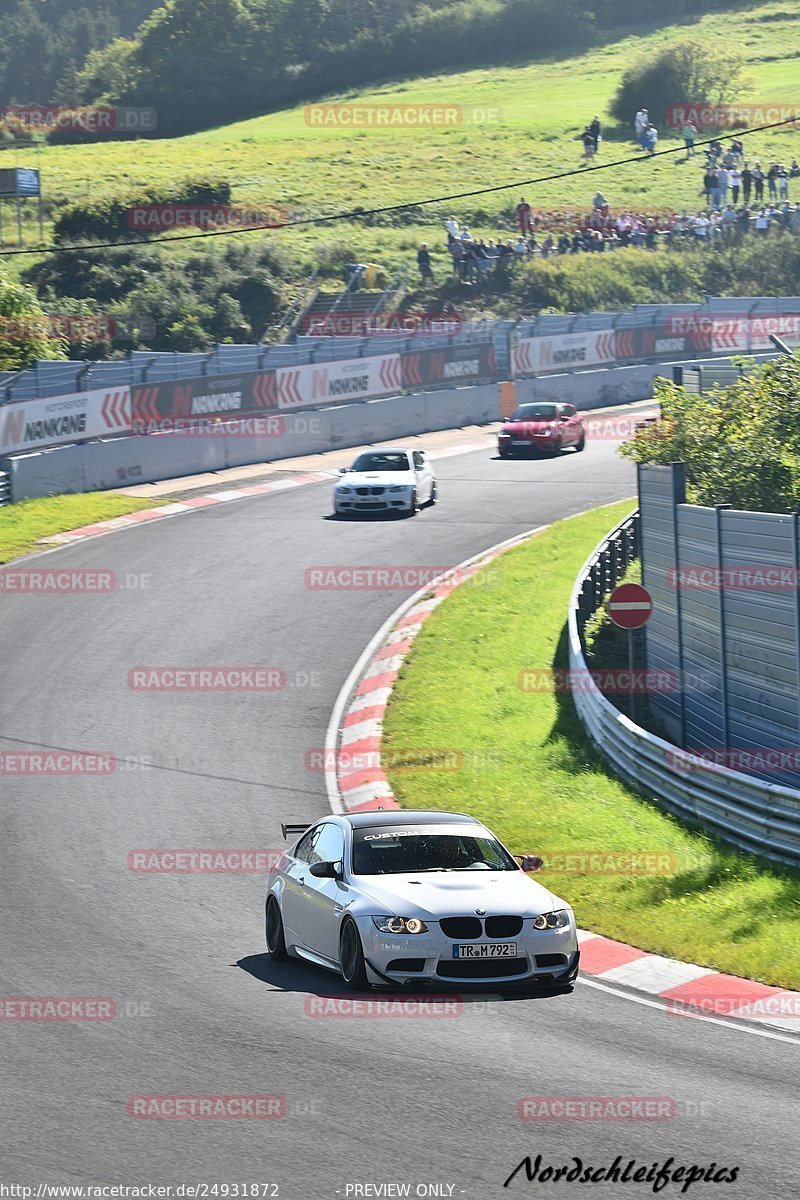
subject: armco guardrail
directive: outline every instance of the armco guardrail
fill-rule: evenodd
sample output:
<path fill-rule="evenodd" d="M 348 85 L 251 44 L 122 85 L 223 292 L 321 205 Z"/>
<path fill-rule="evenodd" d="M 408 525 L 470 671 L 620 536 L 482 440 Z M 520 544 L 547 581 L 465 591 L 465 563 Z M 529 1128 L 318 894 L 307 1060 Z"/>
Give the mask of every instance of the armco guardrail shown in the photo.
<path fill-rule="evenodd" d="M 11 493 L 9 477 L 7 473 L 0 471 L 0 507 L 7 505 L 11 503 Z"/>
<path fill-rule="evenodd" d="M 635 305 L 629 311 L 539 315 L 531 318 L 464 323 L 458 334 L 375 335 L 360 337 L 299 336 L 292 344 L 218 344 L 203 353 L 132 351 L 124 358 L 111 361 L 38 361 L 32 368 L 16 372 L 0 372 L 0 405 L 102 389 L 132 388 L 205 377 L 269 371 L 352 358 L 369 358 L 386 354 L 406 354 L 489 341 L 493 344 L 498 379 L 521 377 L 663 359 L 692 358 L 770 349 L 770 332 L 793 344 L 800 343 L 800 297 L 737 298 L 709 297 L 702 303 Z M 449 386 L 445 378 L 437 386 Z M 424 379 L 425 386 L 438 384 Z"/>
<path fill-rule="evenodd" d="M 749 852 L 792 865 L 800 864 L 800 792 L 696 759 L 686 762 L 677 747 L 640 727 L 614 707 L 589 677 L 582 631 L 586 620 L 598 608 L 620 574 L 620 567 L 636 538 L 629 518 L 614 529 L 592 553 L 578 575 L 569 604 L 569 667 L 583 683 L 573 694 L 576 709 L 592 741 L 599 747 L 615 771 L 628 783 L 672 813 Z"/>

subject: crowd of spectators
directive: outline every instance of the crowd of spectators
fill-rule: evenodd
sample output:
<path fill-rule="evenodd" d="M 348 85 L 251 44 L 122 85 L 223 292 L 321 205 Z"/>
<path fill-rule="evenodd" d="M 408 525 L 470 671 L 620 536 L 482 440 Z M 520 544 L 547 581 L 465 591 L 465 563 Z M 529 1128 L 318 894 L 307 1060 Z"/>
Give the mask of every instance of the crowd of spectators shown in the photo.
<path fill-rule="evenodd" d="M 489 240 L 474 238 L 467 226 L 452 216 L 444 222 L 452 273 L 467 284 L 479 281 L 500 264 L 534 256 L 545 259 L 549 256 L 613 250 L 618 247 L 639 246 L 652 250 L 678 240 L 691 239 L 703 245 L 722 245 L 736 241 L 750 233 L 763 237 L 775 228 L 800 232 L 800 206 L 790 201 L 790 188 L 800 177 L 800 164 L 795 157 L 789 166 L 773 160 L 766 168 L 758 159 L 745 159 L 742 141 L 734 137 L 726 149 L 718 139 L 706 146 L 700 193 L 707 206 L 693 213 L 688 210 L 649 214 L 625 210 L 613 212 L 600 191 L 594 196 L 591 209 L 565 223 L 563 216 L 535 211 L 523 196 L 514 211 L 519 235 Z M 636 140 L 643 148 L 653 154 L 658 135 L 643 108 L 636 115 Z M 583 132 L 584 155 L 590 160 L 597 150 L 602 133 L 597 117 Z M 433 280 L 433 263 L 426 242 L 418 250 L 418 264 L 423 281 Z M 687 158 L 695 156 L 696 127 L 687 124 L 682 131 Z"/>

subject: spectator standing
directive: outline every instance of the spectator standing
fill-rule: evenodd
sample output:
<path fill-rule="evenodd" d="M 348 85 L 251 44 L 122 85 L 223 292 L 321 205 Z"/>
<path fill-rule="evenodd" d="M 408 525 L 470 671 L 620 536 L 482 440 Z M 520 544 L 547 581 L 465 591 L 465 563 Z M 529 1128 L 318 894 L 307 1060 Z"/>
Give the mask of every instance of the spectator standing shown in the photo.
<path fill-rule="evenodd" d="M 726 203 L 729 184 L 729 171 L 724 167 L 720 167 L 717 172 L 717 200 L 714 202 L 717 209 Z"/>
<path fill-rule="evenodd" d="M 765 175 L 761 166 L 760 162 L 756 162 L 752 171 L 754 191 L 754 199 L 756 203 L 763 202 L 764 185 Z"/>
<path fill-rule="evenodd" d="M 789 176 L 785 164 L 779 164 L 778 169 L 778 187 L 779 197 L 784 200 L 788 200 L 788 190 Z"/>
<path fill-rule="evenodd" d="M 444 223 L 448 236 L 448 241 L 459 237 L 459 226 L 454 216 L 450 216 Z"/>
<path fill-rule="evenodd" d="M 750 168 L 749 163 L 745 162 L 741 174 L 743 194 L 743 198 L 745 206 L 749 204 L 753 181 L 753 173 Z"/>
<path fill-rule="evenodd" d="M 521 235 L 525 236 L 532 231 L 532 208 L 523 196 L 515 211 L 515 216 L 519 226 Z"/>
<path fill-rule="evenodd" d="M 658 132 L 656 127 L 649 123 L 645 132 L 646 149 L 650 155 L 655 154 L 658 140 Z"/>
<path fill-rule="evenodd" d="M 586 126 L 583 131 L 576 140 L 581 140 L 583 147 L 583 158 L 587 162 L 591 162 L 595 153 L 595 144 L 593 136 L 589 126 Z"/>
<path fill-rule="evenodd" d="M 686 150 L 686 160 L 695 154 L 695 141 L 697 133 L 697 129 L 691 121 L 687 121 L 682 130 L 682 135 Z"/>
<path fill-rule="evenodd" d="M 732 199 L 732 203 L 735 207 L 738 203 L 739 195 L 742 182 L 742 173 L 737 167 L 733 167 L 729 172 L 729 184 L 731 189 Z"/>
<path fill-rule="evenodd" d="M 547 258 L 553 251 L 555 243 L 551 233 L 548 233 L 541 246 L 541 254 L 543 258 Z"/>
<path fill-rule="evenodd" d="M 463 278 L 465 269 L 465 249 L 461 241 L 458 237 L 454 237 L 450 242 L 448 248 L 453 260 L 453 270 L 456 277 Z"/>
<path fill-rule="evenodd" d="M 647 110 L 641 108 L 635 115 L 634 123 L 635 141 L 643 148 L 645 147 L 644 138 L 645 130 L 649 120 Z"/>
<path fill-rule="evenodd" d="M 748 206 L 746 205 L 739 210 L 737 221 L 739 239 L 750 232 L 750 225 L 752 214 Z"/>
<path fill-rule="evenodd" d="M 524 236 L 521 234 L 517 241 L 512 248 L 515 255 L 525 255 L 529 252 L 527 242 Z"/>
<path fill-rule="evenodd" d="M 588 127 L 593 139 L 593 143 L 594 153 L 597 153 L 599 148 L 599 143 L 602 137 L 601 124 L 598 115 L 595 115 L 592 121 Z"/>
<path fill-rule="evenodd" d="M 710 225 L 710 221 L 708 217 L 705 213 L 699 213 L 694 219 L 692 223 L 694 236 L 702 243 L 707 243 L 708 239 Z"/>
<path fill-rule="evenodd" d="M 718 194 L 717 169 L 710 166 L 706 171 L 704 178 L 704 188 L 707 206 L 716 205 Z"/>
<path fill-rule="evenodd" d="M 789 178 L 794 179 L 800 177 L 800 165 L 797 160 L 797 158 L 793 158 L 791 165 L 789 169 Z"/>
<path fill-rule="evenodd" d="M 768 190 L 770 199 L 777 199 L 778 193 L 777 187 L 778 171 L 778 166 L 776 162 L 772 162 L 767 174 Z"/>
<path fill-rule="evenodd" d="M 430 256 L 427 243 L 422 243 L 417 253 L 417 261 L 423 283 L 427 279 L 433 280 L 433 275 Z"/>
<path fill-rule="evenodd" d="M 755 230 L 758 235 L 764 236 L 768 233 L 770 221 L 763 207 L 762 207 L 755 216 L 754 225 Z"/>

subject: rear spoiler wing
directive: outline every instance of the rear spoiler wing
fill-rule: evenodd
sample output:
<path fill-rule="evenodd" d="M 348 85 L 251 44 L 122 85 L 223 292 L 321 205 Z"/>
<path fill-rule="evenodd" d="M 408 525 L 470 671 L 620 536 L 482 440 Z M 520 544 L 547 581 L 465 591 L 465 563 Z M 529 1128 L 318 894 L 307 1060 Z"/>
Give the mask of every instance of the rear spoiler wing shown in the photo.
<path fill-rule="evenodd" d="M 281 829 L 284 840 L 288 840 L 290 836 L 300 835 L 310 828 L 315 822 L 305 822 L 303 823 L 281 823 Z"/>

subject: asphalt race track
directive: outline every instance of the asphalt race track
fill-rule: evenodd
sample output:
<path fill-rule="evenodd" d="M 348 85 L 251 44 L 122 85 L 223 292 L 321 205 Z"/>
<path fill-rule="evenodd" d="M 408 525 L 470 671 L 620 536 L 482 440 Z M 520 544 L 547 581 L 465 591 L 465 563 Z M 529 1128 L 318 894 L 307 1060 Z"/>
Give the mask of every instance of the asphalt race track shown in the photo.
<path fill-rule="evenodd" d="M 501 461 L 482 451 L 438 462 L 440 504 L 412 519 L 330 520 L 330 487 L 321 484 L 215 507 L 59 550 L 36 565 L 114 571 L 123 587 L 102 595 L 1 596 L 0 750 L 51 748 L 108 751 L 128 763 L 110 776 L 3 777 L 0 990 L 3 996 L 114 997 L 117 1017 L 105 1022 L 0 1021 L 4 1128 L 0 1180 L 20 1184 L 276 1183 L 282 1200 L 381 1195 L 354 1185 L 440 1185 L 439 1194 L 475 1200 L 502 1195 L 622 1197 L 653 1194 L 651 1184 L 527 1183 L 522 1170 L 505 1191 L 502 1183 L 528 1153 L 547 1165 L 609 1166 L 614 1158 L 740 1168 L 736 1183 L 694 1183 L 689 1196 L 783 1198 L 798 1194 L 797 1044 L 736 1026 L 667 1016 L 662 1007 L 581 983 L 566 997 L 474 1000 L 457 1017 L 350 1018 L 309 1016 L 309 996 L 342 994 L 336 977 L 294 963 L 274 966 L 262 955 L 264 876 L 134 874 L 127 867 L 133 848 L 281 848 L 280 821 L 316 817 L 328 811 L 322 774 L 306 768 L 306 751 L 321 747 L 336 695 L 367 641 L 404 597 L 397 591 L 314 591 L 304 585 L 305 568 L 320 565 L 451 565 L 521 531 L 634 493 L 634 473 L 609 442 L 590 442 L 585 453 L 548 461 Z M 142 665 L 273 666 L 287 671 L 286 687 L 270 693 L 148 693 L 128 687 L 128 670 Z M 128 1098 L 141 1095 L 276 1095 L 286 1098 L 282 1119 L 154 1120 L 128 1116 Z M 520 1121 L 518 1100 L 528 1097 L 669 1097 L 671 1116 L 657 1121 Z M 679 1183 L 658 1194 L 678 1197 Z"/>

